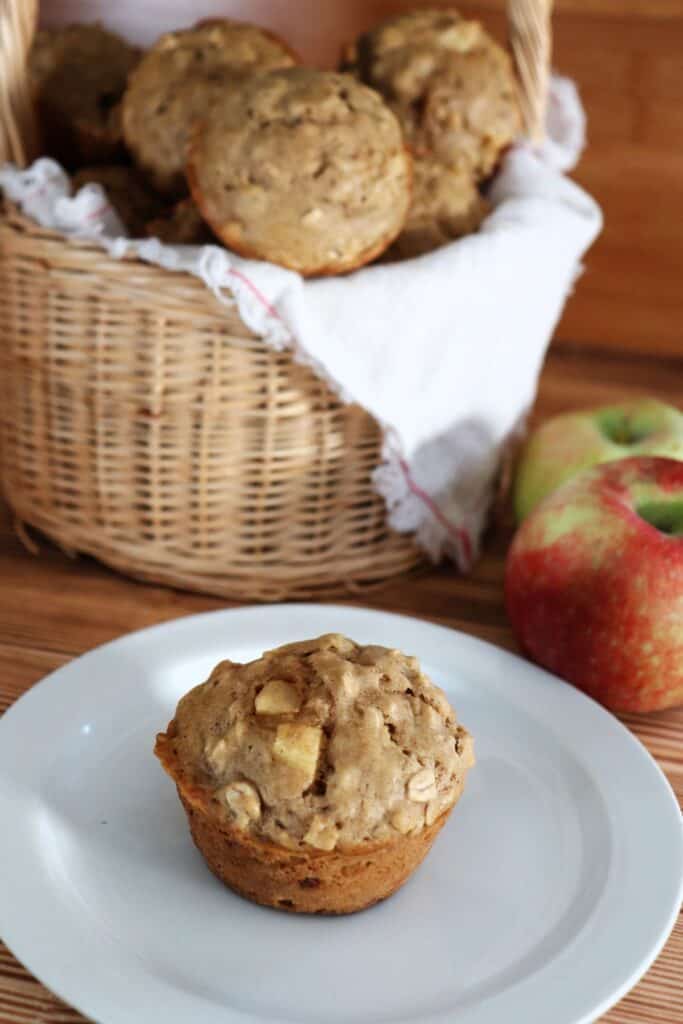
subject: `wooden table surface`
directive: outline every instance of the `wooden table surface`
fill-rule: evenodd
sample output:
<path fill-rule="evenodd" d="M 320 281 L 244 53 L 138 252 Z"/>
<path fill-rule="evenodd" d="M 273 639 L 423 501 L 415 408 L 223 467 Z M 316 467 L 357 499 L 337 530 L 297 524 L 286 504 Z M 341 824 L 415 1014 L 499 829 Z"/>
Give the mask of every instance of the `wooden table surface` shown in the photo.
<path fill-rule="evenodd" d="M 683 0 L 555 0 L 555 50 L 557 67 L 578 79 L 589 116 L 590 146 L 576 176 L 602 204 L 606 217 L 605 231 L 588 257 L 588 271 L 569 304 L 541 381 L 537 416 L 645 392 L 683 404 L 683 352 L 680 333 L 683 296 L 679 281 L 683 242 L 680 224 L 683 207 L 683 62 Z M 86 650 L 126 632 L 181 615 L 224 606 L 226 602 L 130 582 L 86 559 L 72 561 L 41 540 L 39 556 L 29 555 L 14 534 L 8 513 L 0 508 L 0 712 L 45 674 Z M 501 524 L 489 536 L 484 556 L 469 579 L 459 578 L 450 567 L 431 570 L 366 594 L 362 604 L 409 613 L 464 630 L 507 648 L 515 647 L 503 611 L 501 583 L 510 530 Z M 390 10 L 415 5 L 416 0 L 347 0 L 319 5 L 318 0 L 297 0 L 298 24 L 292 25 L 292 5 L 275 0 L 202 0 L 203 14 L 214 8 L 281 29 L 306 57 L 331 63 L 336 59 L 338 39 L 348 38 Z M 645 979 L 602 1020 L 614 1024 L 683 1024 L 683 924 L 680 920 L 667 945 Z M 0 944 L 0 1024 L 74 1024 L 83 1018 L 43 989 Z M 151 33 L 150 18 L 166 18 L 170 27 L 181 23 L 185 0 L 146 0 L 145 6 L 96 0 L 42 0 L 42 13 L 47 21 L 105 16 L 111 26 L 130 31 L 136 18 Z M 643 717 L 625 716 L 624 721 L 649 748 L 683 800 L 683 709 Z M 463 0 L 459 7 L 484 19 L 504 35 L 503 0 Z M 329 40 L 329 52 L 321 51 L 321 40 Z"/>
<path fill-rule="evenodd" d="M 87 650 L 126 632 L 183 615 L 225 606 L 225 601 L 132 582 L 86 559 L 71 560 L 41 539 L 39 555 L 28 554 L 14 533 L 9 513 L 3 508 L 0 521 L 0 712 L 42 676 Z M 470 578 L 460 578 L 450 566 L 428 570 L 368 593 L 361 603 L 374 607 L 409 613 L 460 629 L 514 650 L 514 643 L 503 611 L 502 582 L 504 559 L 510 531 L 502 522 L 490 533 L 484 555 Z M 539 418 L 568 408 L 614 400 L 646 391 L 667 400 L 680 401 L 683 359 L 650 359 L 646 355 L 606 353 L 563 342 L 552 349 L 542 378 L 536 414 Z M 667 945 L 642 982 L 602 1020 L 611 1024 L 681 1024 L 683 1020 L 683 923 L 680 919 Z M 84 1019 L 48 992 L 0 944 L 0 1024 L 73 1024 Z M 683 801 L 683 708 L 646 716 L 624 715 L 624 721 L 652 752 L 669 778 L 679 798 Z"/>

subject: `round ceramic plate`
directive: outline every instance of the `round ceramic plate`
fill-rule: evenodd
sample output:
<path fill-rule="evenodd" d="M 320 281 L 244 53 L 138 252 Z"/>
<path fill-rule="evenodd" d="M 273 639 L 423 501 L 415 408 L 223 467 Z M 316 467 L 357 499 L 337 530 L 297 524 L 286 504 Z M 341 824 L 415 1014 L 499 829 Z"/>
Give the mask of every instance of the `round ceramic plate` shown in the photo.
<path fill-rule="evenodd" d="M 448 629 L 408 618 L 349 607 L 290 605 L 219 612 L 175 621 L 117 640 L 60 669 L 24 696 L 0 721 L 0 818 L 2 826 L 0 885 L 0 933 L 17 956 L 49 987 L 101 1024 L 235 1024 L 239 1022 L 420 1022 L 577 1024 L 594 1020 L 634 984 L 662 947 L 679 908 L 683 870 L 683 837 L 679 812 L 668 783 L 645 750 L 616 719 L 574 689 L 508 653 Z M 165 726 L 180 695 L 205 677 L 218 659 L 249 660 L 266 648 L 331 631 L 415 653 L 429 674 L 446 690 L 461 720 L 475 736 L 477 763 L 468 778 L 465 794 L 424 864 L 394 897 L 370 910 L 344 919 L 293 916 L 252 905 L 235 896 L 211 875 L 191 842 L 175 790 L 151 753 L 156 731 Z"/>

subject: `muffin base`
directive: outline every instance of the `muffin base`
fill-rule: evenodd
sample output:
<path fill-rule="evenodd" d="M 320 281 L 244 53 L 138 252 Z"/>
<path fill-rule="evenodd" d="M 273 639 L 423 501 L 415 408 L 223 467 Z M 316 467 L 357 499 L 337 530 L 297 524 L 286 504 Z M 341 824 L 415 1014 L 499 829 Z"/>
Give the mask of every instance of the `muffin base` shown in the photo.
<path fill-rule="evenodd" d="M 290 912 L 339 915 L 359 911 L 387 898 L 402 886 L 429 851 L 436 837 L 448 818 L 451 808 L 415 835 L 407 835 L 386 843 L 369 843 L 353 849 L 325 852 L 280 847 L 213 819 L 177 786 L 179 796 L 187 815 L 193 840 L 213 873 L 225 884 L 240 895 L 259 904 Z"/>

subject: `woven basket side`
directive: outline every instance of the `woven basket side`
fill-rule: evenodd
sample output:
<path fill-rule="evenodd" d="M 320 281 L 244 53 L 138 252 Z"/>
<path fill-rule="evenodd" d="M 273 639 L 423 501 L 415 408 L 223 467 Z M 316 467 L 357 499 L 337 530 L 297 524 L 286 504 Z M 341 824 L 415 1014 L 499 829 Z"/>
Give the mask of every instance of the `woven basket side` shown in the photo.
<path fill-rule="evenodd" d="M 68 549 L 89 553 L 132 575 L 236 598 L 276 599 L 337 594 L 405 571 L 421 560 L 413 541 L 387 529 L 385 506 L 372 487 L 371 475 L 381 456 L 380 428 L 362 409 L 342 405 L 321 380 L 287 354 L 273 351 L 246 329 L 234 310 L 225 310 L 198 280 L 130 260 L 114 261 L 90 244 L 67 241 L 25 220 L 10 208 L 0 223 L 0 427 L 4 490 L 19 519 L 34 525 Z M 0 7 L 0 157 L 24 164 L 37 153 L 25 59 L 36 24 L 36 0 L 2 0 Z M 511 36 L 530 130 L 539 131 L 548 71 L 528 69 L 549 57 L 549 0 L 510 0 Z M 535 43 L 528 43 L 532 26 L 538 35 Z"/>
<path fill-rule="evenodd" d="M 380 428 L 361 408 L 342 405 L 312 370 L 294 363 L 289 353 L 273 351 L 254 336 L 195 279 L 137 263 L 120 263 L 86 247 L 70 244 L 10 213 L 0 225 L 0 287 L 6 299 L 0 310 L 0 428 L 2 432 L 4 490 L 18 517 L 44 531 L 67 549 L 89 553 L 130 574 L 231 597 L 277 599 L 339 593 L 406 570 L 421 559 L 411 540 L 387 529 L 384 503 L 373 490 L 370 474 L 381 458 Z"/>

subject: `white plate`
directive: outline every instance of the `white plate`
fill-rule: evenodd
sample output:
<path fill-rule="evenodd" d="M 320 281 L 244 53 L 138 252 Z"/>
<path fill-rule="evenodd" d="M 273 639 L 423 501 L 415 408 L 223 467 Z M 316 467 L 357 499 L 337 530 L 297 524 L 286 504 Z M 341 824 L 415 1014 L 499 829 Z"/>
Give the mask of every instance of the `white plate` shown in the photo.
<path fill-rule="evenodd" d="M 238 1022 L 454 1022 L 461 1024 L 577 1024 L 593 1020 L 627 991 L 652 962 L 673 925 L 682 891 L 683 843 L 680 815 L 669 785 L 644 748 L 608 713 L 571 687 L 497 648 L 450 630 L 404 617 L 347 607 L 291 605 L 226 611 L 179 620 L 119 639 L 61 668 L 22 698 L 0 721 L 0 818 L 2 829 L 0 932 L 14 953 L 52 989 L 102 1024 L 234 1024 Z M 474 735 L 478 762 L 468 779 L 465 795 L 423 866 L 397 895 L 370 911 L 346 918 L 296 917 L 257 907 L 237 898 L 211 875 L 193 846 L 173 787 L 151 754 L 155 732 L 166 724 L 180 695 L 203 678 L 220 658 L 250 659 L 269 646 L 330 631 L 414 652 L 451 698 L 460 718 Z"/>

